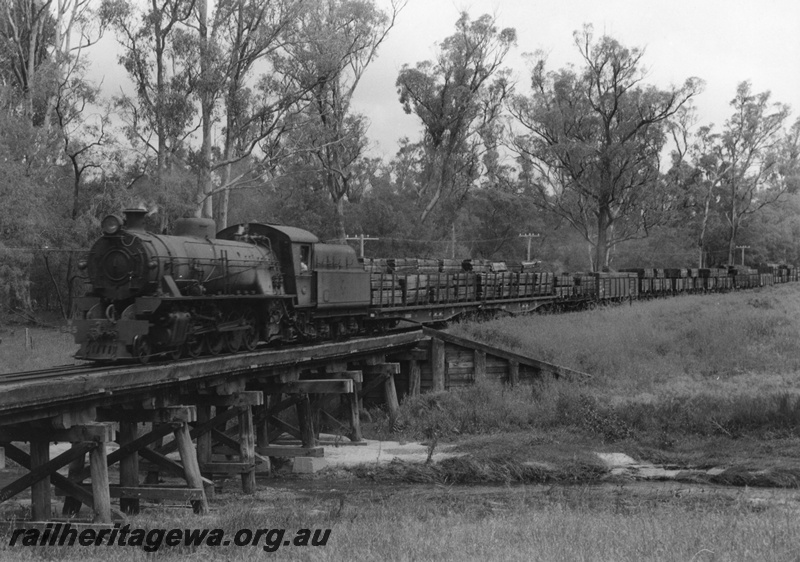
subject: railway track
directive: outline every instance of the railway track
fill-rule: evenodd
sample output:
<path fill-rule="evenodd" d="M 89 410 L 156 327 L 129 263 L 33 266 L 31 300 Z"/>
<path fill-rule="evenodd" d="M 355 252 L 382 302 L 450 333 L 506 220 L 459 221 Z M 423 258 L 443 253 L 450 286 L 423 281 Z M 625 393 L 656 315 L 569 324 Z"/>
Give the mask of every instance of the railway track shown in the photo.
<path fill-rule="evenodd" d="M 286 344 L 276 347 L 263 346 L 248 352 L 239 352 L 234 354 L 206 355 L 196 358 L 185 358 L 177 360 L 170 360 L 166 357 L 162 357 L 146 366 L 141 365 L 134 361 L 112 364 L 100 364 L 64 365 L 36 370 L 15 372 L 0 374 L 0 386 L 7 384 L 14 384 L 85 375 L 98 372 L 111 372 L 138 368 L 142 370 L 147 370 L 153 367 L 169 365 L 178 365 L 185 362 L 191 362 L 224 358 L 228 357 L 238 359 L 251 355 L 260 355 L 266 352 L 277 352 L 289 349 L 296 351 L 299 357 L 305 355 L 305 350 L 325 343 L 337 343 L 334 339 L 311 343 Z M 405 333 L 417 331 L 419 327 L 396 328 L 390 333 L 398 335 Z M 348 342 L 368 341 L 381 337 L 370 335 L 347 339 Z"/>
<path fill-rule="evenodd" d="M 15 372 L 0 374 L 0 385 L 10 383 L 22 382 L 39 380 L 51 378 L 58 378 L 71 375 L 82 374 L 96 370 L 108 370 L 108 367 L 96 367 L 89 365 L 62 365 L 44 369 L 28 371 Z"/>

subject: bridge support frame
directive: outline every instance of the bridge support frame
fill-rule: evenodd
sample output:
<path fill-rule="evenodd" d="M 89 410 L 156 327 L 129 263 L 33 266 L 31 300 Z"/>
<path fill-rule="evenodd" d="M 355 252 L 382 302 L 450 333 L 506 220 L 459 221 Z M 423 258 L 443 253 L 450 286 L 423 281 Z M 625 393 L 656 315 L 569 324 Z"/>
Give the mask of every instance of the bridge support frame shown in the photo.
<path fill-rule="evenodd" d="M 114 427 L 110 424 L 93 423 L 62 429 L 56 429 L 40 427 L 0 427 L 0 443 L 5 448 L 7 456 L 27 469 L 28 473 L 0 490 L 0 501 L 4 501 L 31 487 L 31 518 L 35 521 L 46 521 L 52 519 L 51 482 L 57 488 L 77 496 L 82 501 L 93 506 L 93 521 L 97 523 L 111 523 L 112 511 L 115 515 L 122 516 L 119 512 L 111 509 L 106 455 L 106 443 L 114 439 Z M 92 478 L 91 491 L 82 488 L 57 472 L 61 468 L 79 459 L 85 459 L 86 452 L 90 454 L 90 474 Z M 50 460 L 49 443 L 60 442 L 72 442 L 72 448 Z M 30 455 L 11 443 L 21 441 L 30 443 Z"/>

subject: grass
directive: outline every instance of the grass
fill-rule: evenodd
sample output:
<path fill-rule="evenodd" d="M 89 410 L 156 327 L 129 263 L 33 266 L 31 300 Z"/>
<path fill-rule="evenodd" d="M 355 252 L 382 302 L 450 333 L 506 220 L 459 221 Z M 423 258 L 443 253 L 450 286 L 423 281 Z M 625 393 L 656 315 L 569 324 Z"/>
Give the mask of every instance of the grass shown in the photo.
<path fill-rule="evenodd" d="M 744 381 L 757 383 L 756 391 L 794 388 L 794 374 L 800 367 L 800 288 L 793 284 L 766 289 L 719 295 L 681 297 L 561 315 L 533 315 L 476 324 L 461 324 L 453 328 L 454 333 L 590 373 L 595 377 L 595 392 L 609 396 L 642 397 L 667 393 L 734 392 L 741 388 Z"/>
<path fill-rule="evenodd" d="M 28 328 L 17 325 L 4 326 L 0 324 L 0 374 L 22 371 L 36 370 L 61 365 L 77 363 L 72 357 L 78 349 L 78 345 L 74 343 L 74 336 L 67 332 L 51 328 Z M 28 335 L 26 342 L 26 330 Z"/>
<path fill-rule="evenodd" d="M 589 463 L 574 463 L 563 455 L 564 448 L 578 456 L 583 451 L 625 452 L 638 460 L 684 467 L 728 467 L 714 482 L 797 487 L 800 482 L 800 387 L 796 382 L 800 360 L 800 286 L 790 285 L 762 290 L 711 296 L 691 296 L 564 315 L 537 315 L 455 326 L 454 333 L 593 374 L 587 381 L 557 381 L 513 388 L 491 382 L 408 399 L 403 403 L 399 419 L 404 439 L 425 439 L 433 445 L 454 440 L 467 456 L 459 462 L 498 467 L 488 479 L 483 470 L 441 465 L 431 481 L 463 481 L 466 473 L 475 481 L 508 482 L 508 467 L 499 462 L 511 455 L 519 465 L 536 460 L 554 465 L 546 476 L 520 468 L 510 481 L 563 481 L 565 476 L 583 474 L 588 482 L 597 477 Z M 391 426 L 387 417 L 378 416 L 372 436 L 389 437 Z M 538 442 L 534 451 L 519 445 L 527 441 L 528 435 Z M 403 467 L 395 467 L 390 477 L 403 479 Z M 414 482 L 422 477 L 409 469 L 407 479 Z"/>
<path fill-rule="evenodd" d="M 672 490 L 605 489 L 579 486 L 553 488 L 544 486 L 466 490 L 450 487 L 412 486 L 388 488 L 347 488 L 316 493 L 288 493 L 262 489 L 251 502 L 238 497 L 220 500 L 218 510 L 206 517 L 193 517 L 182 512 L 163 511 L 157 523 L 142 516 L 133 519 L 130 525 L 144 527 L 223 528 L 228 537 L 240 528 L 286 528 L 288 535 L 301 528 L 331 529 L 330 541 L 323 547 L 283 547 L 269 555 L 259 547 L 162 547 L 157 554 L 161 560 L 247 560 L 268 555 L 283 560 L 607 560 L 612 561 L 761 560 L 794 560 L 800 553 L 800 528 L 796 523 L 797 509 L 790 506 L 766 506 L 755 499 L 732 494 L 682 494 Z M 144 560 L 152 557 L 138 548 L 106 547 L 10 547 L 0 539 L 0 560 Z"/>

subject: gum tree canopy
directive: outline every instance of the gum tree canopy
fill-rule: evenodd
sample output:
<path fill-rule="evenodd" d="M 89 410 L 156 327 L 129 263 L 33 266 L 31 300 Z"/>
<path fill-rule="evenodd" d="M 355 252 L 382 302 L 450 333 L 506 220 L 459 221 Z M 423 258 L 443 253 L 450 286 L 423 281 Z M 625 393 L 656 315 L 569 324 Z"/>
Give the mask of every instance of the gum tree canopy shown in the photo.
<path fill-rule="evenodd" d="M 681 87 L 664 90 L 641 83 L 647 71 L 642 65 L 643 50 L 626 48 L 613 38 L 606 36 L 594 41 L 591 25 L 573 35 L 584 65 L 578 70 L 570 66 L 554 72 L 546 72 L 543 58 L 536 62 L 532 74 L 532 94 L 514 98 L 510 108 L 523 132 L 513 140 L 522 165 L 522 178 L 537 193 L 536 204 L 567 220 L 590 244 L 592 265 L 596 270 L 608 265 L 611 250 L 618 242 L 646 235 L 648 229 L 664 221 L 676 198 L 659 172 L 660 157 L 667 141 L 667 126 L 677 111 L 701 90 L 701 81 L 690 77 Z"/>

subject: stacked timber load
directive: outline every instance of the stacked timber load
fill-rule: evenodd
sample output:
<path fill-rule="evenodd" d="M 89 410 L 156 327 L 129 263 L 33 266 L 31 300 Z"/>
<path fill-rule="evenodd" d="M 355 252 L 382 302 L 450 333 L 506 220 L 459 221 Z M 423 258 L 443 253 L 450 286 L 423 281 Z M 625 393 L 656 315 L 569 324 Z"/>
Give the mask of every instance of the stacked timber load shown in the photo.
<path fill-rule="evenodd" d="M 400 283 L 400 277 L 393 273 L 373 273 L 370 278 L 370 285 L 371 305 L 376 306 L 399 306 L 403 304 L 403 289 Z"/>
<path fill-rule="evenodd" d="M 518 297 L 527 297 L 549 295 L 553 295 L 553 283 L 554 279 L 552 273 L 548 271 L 524 271 L 517 274 Z"/>
<path fill-rule="evenodd" d="M 760 286 L 770 286 L 779 280 L 777 273 L 778 271 L 778 264 L 766 264 L 758 267 L 757 269 L 759 276 L 759 280 Z"/>
<path fill-rule="evenodd" d="M 474 273 L 485 273 L 490 272 L 491 268 L 491 264 L 488 260 L 478 259 L 466 259 L 462 261 L 462 267 L 464 271 L 470 271 Z"/>
<path fill-rule="evenodd" d="M 626 269 L 621 269 L 620 272 L 631 273 L 636 273 L 638 277 L 642 278 L 647 277 L 652 277 L 652 275 L 646 275 L 645 272 L 648 271 L 653 271 L 651 270 L 647 270 L 643 268 L 628 268 Z"/>
<path fill-rule="evenodd" d="M 740 288 L 748 288 L 755 287 L 760 285 L 760 280 L 758 270 L 741 266 L 729 267 L 729 274 L 733 276 L 734 278 L 735 287 Z"/>
<path fill-rule="evenodd" d="M 487 273 L 478 273 L 476 277 L 478 282 L 478 292 L 479 298 L 486 299 L 499 299 L 512 297 L 512 282 L 515 281 L 515 274 L 511 272 L 497 272 L 495 273 L 489 272 Z"/>
<path fill-rule="evenodd" d="M 568 298 L 573 296 L 574 292 L 574 278 L 568 273 L 563 273 L 554 277 L 555 292 L 556 296 L 562 298 Z"/>
<path fill-rule="evenodd" d="M 516 277 L 516 288 L 517 286 L 516 296 L 521 297 L 529 297 L 539 293 L 536 292 L 536 273 L 530 272 L 519 272 L 514 274 Z"/>
<path fill-rule="evenodd" d="M 590 275 L 595 282 L 595 293 L 598 299 L 622 299 L 638 295 L 638 272 L 597 272 Z M 586 282 L 587 278 L 583 277 L 582 283 Z"/>
<path fill-rule="evenodd" d="M 583 297 L 592 298 L 596 296 L 597 290 L 596 277 L 591 273 L 577 273 L 573 275 L 574 290 L 574 294 Z"/>
<path fill-rule="evenodd" d="M 469 260 L 453 259 L 440 259 L 438 262 L 439 267 L 438 271 L 445 273 L 456 273 L 464 271 L 463 263 Z"/>
<path fill-rule="evenodd" d="M 555 275 L 551 272 L 536 272 L 536 294 L 541 295 L 548 295 L 553 294 Z"/>
<path fill-rule="evenodd" d="M 670 278 L 684 278 L 688 277 L 688 269 L 682 268 L 669 268 L 664 270 L 665 273 L 664 276 Z"/>
<path fill-rule="evenodd" d="M 626 281 L 626 296 L 634 298 L 638 297 L 639 291 L 638 275 L 629 273 L 627 274 L 621 274 Z"/>
<path fill-rule="evenodd" d="M 667 286 L 667 290 L 676 291 L 680 292 L 684 290 L 684 279 L 686 278 L 688 270 L 677 268 L 668 268 L 664 270 L 664 276 L 668 281 Z"/>
<path fill-rule="evenodd" d="M 416 272 L 418 269 L 418 259 L 414 258 L 389 258 L 387 261 L 389 267 L 392 272 L 399 273 L 403 273 Z"/>
<path fill-rule="evenodd" d="M 428 274 L 429 291 L 430 295 L 430 302 L 435 303 L 447 303 L 457 301 L 457 292 L 452 282 L 452 276 L 457 274 L 444 273 Z"/>
<path fill-rule="evenodd" d="M 438 273 L 440 270 L 439 259 L 422 258 L 418 259 L 417 270 L 418 273 Z"/>
<path fill-rule="evenodd" d="M 619 273 L 638 276 L 637 289 L 637 294 L 640 288 L 642 294 L 650 294 L 658 291 L 654 288 L 661 285 L 661 283 L 655 281 L 656 277 L 656 270 L 652 268 L 630 268 L 626 269 L 621 269 Z"/>
<path fill-rule="evenodd" d="M 715 290 L 717 287 L 717 278 L 714 274 L 713 276 L 710 268 L 699 268 L 699 276 L 702 283 L 702 288 L 706 290 Z"/>
<path fill-rule="evenodd" d="M 701 288 L 701 284 L 698 279 L 699 275 L 699 269 L 695 268 L 686 268 L 686 277 L 684 281 L 684 288 L 688 291 L 692 291 L 696 289 Z"/>
<path fill-rule="evenodd" d="M 404 274 L 400 280 L 400 286 L 403 291 L 403 302 L 407 305 L 419 305 L 429 303 L 430 299 L 430 295 L 429 274 Z"/>
<path fill-rule="evenodd" d="M 364 258 L 359 260 L 364 264 L 365 271 L 372 273 L 388 273 L 387 260 L 380 258 Z"/>
<path fill-rule="evenodd" d="M 473 301 L 477 299 L 477 294 L 478 290 L 477 283 L 477 277 L 474 273 L 466 272 L 448 274 L 450 275 L 455 295 L 455 299 L 459 301 Z"/>
<path fill-rule="evenodd" d="M 729 290 L 734 288 L 734 277 L 728 274 L 728 271 L 724 268 L 716 268 L 716 275 L 714 275 L 714 271 L 712 269 L 712 274 L 715 280 L 716 288 L 719 289 Z"/>
<path fill-rule="evenodd" d="M 779 277 L 781 282 L 786 282 L 793 281 L 797 280 L 796 271 L 794 267 L 788 265 L 782 264 L 778 266 L 777 273 Z"/>

